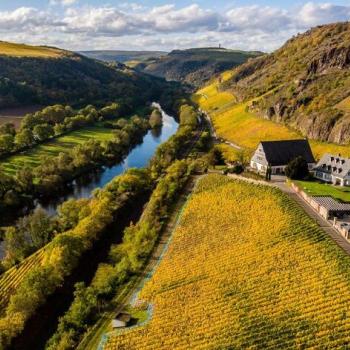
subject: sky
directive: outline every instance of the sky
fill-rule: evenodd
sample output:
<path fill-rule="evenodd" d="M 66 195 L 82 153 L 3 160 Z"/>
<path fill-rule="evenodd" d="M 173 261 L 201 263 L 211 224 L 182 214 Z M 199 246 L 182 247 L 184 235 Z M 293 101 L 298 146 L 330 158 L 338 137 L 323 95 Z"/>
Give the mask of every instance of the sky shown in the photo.
<path fill-rule="evenodd" d="M 76 51 L 81 50 L 158 50 L 167 51 L 192 47 L 222 46 L 227 48 L 245 50 L 256 50 L 270 52 L 278 48 L 289 38 L 314 26 L 333 22 L 350 20 L 350 0 L 309 1 L 287 0 L 175 0 L 135 0 L 131 1 L 117 0 L 0 0 L 0 40 L 40 45 L 48 45 Z"/>

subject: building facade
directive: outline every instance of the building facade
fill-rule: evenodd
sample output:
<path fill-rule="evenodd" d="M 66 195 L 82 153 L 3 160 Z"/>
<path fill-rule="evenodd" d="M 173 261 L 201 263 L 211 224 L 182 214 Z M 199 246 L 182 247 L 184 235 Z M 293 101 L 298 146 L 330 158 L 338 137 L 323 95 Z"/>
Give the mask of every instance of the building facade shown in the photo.
<path fill-rule="evenodd" d="M 325 154 L 319 161 L 314 169 L 314 175 L 316 178 L 326 182 L 331 183 L 335 185 L 346 186 L 350 186 L 350 159 L 342 157 L 339 155 Z"/>
<path fill-rule="evenodd" d="M 261 174 L 266 174 L 268 168 L 271 168 L 271 174 L 276 175 L 283 174 L 288 163 L 299 156 L 303 157 L 308 164 L 309 170 L 312 170 L 315 165 L 315 161 L 309 144 L 306 139 L 302 139 L 298 140 L 272 141 L 261 141 L 251 160 L 250 165 L 251 169 Z"/>

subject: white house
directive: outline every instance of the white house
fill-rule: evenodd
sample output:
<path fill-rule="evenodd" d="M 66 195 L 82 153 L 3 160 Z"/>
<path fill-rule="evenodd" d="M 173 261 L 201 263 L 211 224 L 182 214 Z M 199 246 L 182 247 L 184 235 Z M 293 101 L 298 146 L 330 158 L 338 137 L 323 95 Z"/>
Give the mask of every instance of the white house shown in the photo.
<path fill-rule="evenodd" d="M 304 158 L 308 164 L 309 170 L 312 170 L 315 165 L 315 160 L 312 153 L 308 140 L 304 139 L 297 140 L 269 141 L 261 141 L 252 158 L 251 157 L 250 167 L 254 170 L 261 174 L 266 174 L 268 167 L 271 167 L 271 174 L 284 174 L 285 168 L 290 161 L 300 156 Z"/>
<path fill-rule="evenodd" d="M 342 157 L 338 155 L 325 154 L 319 161 L 314 169 L 314 176 L 318 179 L 331 183 L 335 185 L 346 186 L 350 186 L 350 159 Z"/>

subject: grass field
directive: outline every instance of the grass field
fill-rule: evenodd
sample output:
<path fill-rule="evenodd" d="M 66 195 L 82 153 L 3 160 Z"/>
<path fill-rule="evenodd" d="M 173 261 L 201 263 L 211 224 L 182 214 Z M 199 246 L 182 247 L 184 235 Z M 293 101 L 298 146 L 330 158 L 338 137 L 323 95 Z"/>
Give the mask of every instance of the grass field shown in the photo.
<path fill-rule="evenodd" d="M 317 181 L 292 181 L 299 187 L 303 190 L 310 195 L 315 196 L 331 196 L 339 200 L 346 202 L 350 202 L 350 189 L 347 187 L 334 186 L 329 184 L 322 183 Z"/>
<path fill-rule="evenodd" d="M 37 146 L 30 150 L 21 154 L 12 156 L 0 161 L 0 164 L 8 174 L 13 175 L 21 167 L 25 165 L 32 167 L 38 166 L 42 157 L 47 156 L 53 157 L 57 155 L 61 152 L 67 152 L 79 144 L 82 144 L 86 142 L 90 139 L 94 139 L 100 141 L 112 139 L 113 136 L 112 129 L 105 128 L 101 126 L 92 126 L 79 130 L 73 131 L 66 135 L 53 139 L 50 141 Z"/>
<path fill-rule="evenodd" d="M 55 58 L 60 57 L 65 53 L 62 51 L 57 49 L 45 47 L 25 45 L 26 44 L 20 44 L 4 42 L 0 42 L 0 55 L 12 56 L 23 57 L 34 57 L 51 58 Z"/>
<path fill-rule="evenodd" d="M 221 175 L 209 175 L 202 179 L 187 205 L 167 251 L 151 280 L 146 283 L 140 295 L 141 299 L 153 304 L 154 310 L 149 324 L 110 336 L 104 349 L 140 349 L 144 350 L 165 349 L 347 349 L 350 342 L 350 308 L 350 260 L 302 210 L 296 203 L 277 190 L 266 186 L 257 186 L 235 181 Z"/>
<path fill-rule="evenodd" d="M 261 118 L 248 111 L 247 107 L 250 101 L 243 103 L 238 103 L 236 97 L 228 91 L 221 91 L 219 82 L 216 80 L 209 85 L 200 90 L 194 94 L 193 99 L 203 110 L 207 111 L 210 115 L 217 133 L 221 137 L 237 144 L 251 152 L 253 152 L 261 140 L 282 140 L 300 138 L 305 137 L 298 132 L 289 128 L 285 125 Z M 309 140 L 315 157 L 317 160 L 326 152 L 335 154 L 339 153 L 346 157 L 350 157 L 350 146 L 345 146 L 313 140 Z M 222 75 L 222 80 L 229 79 L 230 71 Z"/>

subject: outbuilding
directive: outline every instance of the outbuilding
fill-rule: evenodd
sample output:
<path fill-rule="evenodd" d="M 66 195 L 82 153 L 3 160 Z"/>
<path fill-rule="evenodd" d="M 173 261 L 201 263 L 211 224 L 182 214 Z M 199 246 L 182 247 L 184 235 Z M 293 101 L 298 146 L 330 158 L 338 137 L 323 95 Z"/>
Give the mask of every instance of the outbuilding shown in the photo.
<path fill-rule="evenodd" d="M 127 326 L 131 319 L 131 315 L 129 313 L 123 312 L 121 312 L 116 315 L 116 316 L 112 321 L 112 328 L 115 329 L 119 328 L 123 328 Z"/>
<path fill-rule="evenodd" d="M 342 218 L 346 215 L 350 215 L 350 203 L 342 203 L 337 201 L 333 198 L 328 196 L 314 196 L 310 198 L 310 205 L 324 218 L 328 220 L 334 218 L 334 217 L 338 218 Z"/>

